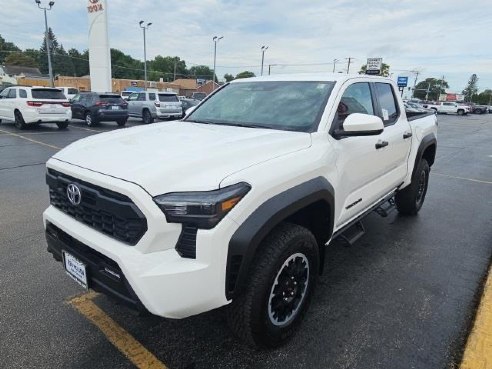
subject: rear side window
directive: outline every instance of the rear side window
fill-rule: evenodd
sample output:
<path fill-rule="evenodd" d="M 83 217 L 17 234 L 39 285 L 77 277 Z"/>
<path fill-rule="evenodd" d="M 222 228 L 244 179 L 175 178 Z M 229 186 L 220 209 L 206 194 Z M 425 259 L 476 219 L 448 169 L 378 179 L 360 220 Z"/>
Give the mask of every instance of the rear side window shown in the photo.
<path fill-rule="evenodd" d="M 27 98 L 27 94 L 26 90 L 22 89 L 19 89 L 19 97 L 22 98 Z"/>
<path fill-rule="evenodd" d="M 337 116 L 336 116 L 338 127 L 343 123 L 347 116 L 353 113 L 358 113 L 374 115 L 374 110 L 371 92 L 369 83 L 354 83 L 347 88 L 343 94 L 337 109 Z"/>
<path fill-rule="evenodd" d="M 380 116 L 383 121 L 385 126 L 395 123 L 399 116 L 399 112 L 398 107 L 394 93 L 391 85 L 386 83 L 375 83 L 376 92 L 381 109 Z"/>
<path fill-rule="evenodd" d="M 8 98 L 16 98 L 16 90 L 14 89 L 10 89 L 8 94 Z"/>
<path fill-rule="evenodd" d="M 66 93 L 71 94 L 73 94 L 74 95 L 79 93 L 78 89 L 74 88 L 68 88 L 68 92 Z"/>
<path fill-rule="evenodd" d="M 138 96 L 137 101 L 146 101 L 146 98 L 145 93 L 139 93 Z"/>
<path fill-rule="evenodd" d="M 156 94 L 154 93 L 149 93 L 149 100 L 151 101 L 155 101 L 156 99 Z"/>
<path fill-rule="evenodd" d="M 31 90 L 32 94 L 32 97 L 36 99 L 61 99 L 65 100 L 66 98 L 64 94 L 60 90 L 56 89 L 33 89 Z"/>
<path fill-rule="evenodd" d="M 99 98 L 99 100 L 110 103 L 116 104 L 120 104 L 124 102 L 122 98 L 118 95 L 100 95 Z"/>
<path fill-rule="evenodd" d="M 179 102 L 177 95 L 171 94 L 159 94 L 159 101 L 164 102 Z"/>

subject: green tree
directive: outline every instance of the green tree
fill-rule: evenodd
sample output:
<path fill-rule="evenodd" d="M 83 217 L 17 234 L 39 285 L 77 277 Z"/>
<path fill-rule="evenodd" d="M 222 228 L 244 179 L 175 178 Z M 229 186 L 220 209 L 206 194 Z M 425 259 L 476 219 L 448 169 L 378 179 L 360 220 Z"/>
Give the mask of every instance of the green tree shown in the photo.
<path fill-rule="evenodd" d="M 113 78 L 132 79 L 144 79 L 144 67 L 143 62 L 137 60 L 117 49 L 111 49 L 111 60 L 112 72 Z"/>
<path fill-rule="evenodd" d="M 46 35 L 44 35 L 42 45 L 41 43 L 40 52 L 41 56 L 39 60 L 39 65 L 41 73 L 46 74 L 49 72 L 48 67 L 47 51 L 46 44 Z M 59 47 L 58 41 L 51 28 L 48 29 L 48 34 L 49 46 L 52 57 L 52 60 L 53 74 L 59 73 L 55 69 L 53 63 L 54 55 Z"/>
<path fill-rule="evenodd" d="M 448 83 L 444 80 L 435 78 L 426 78 L 425 80 L 418 83 L 415 88 L 414 95 L 415 98 L 435 101 L 439 100 L 439 95 L 445 93 L 445 89 L 449 87 Z"/>
<path fill-rule="evenodd" d="M 152 60 L 148 62 L 149 80 L 158 80 L 162 77 L 166 81 L 173 81 L 176 74 L 176 78 L 181 78 L 187 75 L 187 71 L 186 62 L 182 60 L 177 56 L 172 57 L 168 56 L 164 57 L 159 55 Z"/>
<path fill-rule="evenodd" d="M 465 95 L 465 101 L 471 102 L 474 94 L 477 94 L 478 90 L 478 78 L 476 74 L 472 74 L 467 84 L 467 87 L 462 91 L 463 95 Z"/>
<path fill-rule="evenodd" d="M 232 81 L 234 78 L 235 77 L 231 74 L 225 74 L 224 77 L 225 81 L 228 82 Z"/>
<path fill-rule="evenodd" d="M 484 105 L 491 105 L 492 103 L 492 91 L 491 89 L 487 89 L 478 94 L 478 95 L 475 101 L 476 102 L 479 104 Z"/>
<path fill-rule="evenodd" d="M 379 74 L 386 77 L 390 75 L 389 74 L 390 67 L 388 64 L 384 63 L 382 63 L 381 74 Z M 362 65 L 360 71 L 357 73 L 361 74 L 365 74 L 367 69 L 367 65 Z"/>
<path fill-rule="evenodd" d="M 213 74 L 213 70 L 207 66 L 203 65 L 197 65 L 199 66 L 194 66 L 189 69 L 189 75 L 194 77 L 198 79 L 201 79 L 212 80 Z M 218 82 L 217 76 L 214 81 Z"/>
<path fill-rule="evenodd" d="M 4 60 L 4 64 L 9 65 L 13 65 L 38 68 L 38 62 L 29 55 L 24 53 L 25 52 L 11 52 Z"/>
<path fill-rule="evenodd" d="M 74 66 L 71 58 L 62 45 L 61 45 L 56 49 L 54 51 L 52 60 L 53 66 L 53 73 L 57 75 L 68 76 L 75 76 L 74 70 Z"/>
<path fill-rule="evenodd" d="M 244 71 L 242 72 L 237 74 L 235 78 L 235 79 L 248 78 L 255 77 L 255 74 L 253 72 L 249 71 Z"/>
<path fill-rule="evenodd" d="M 42 56 L 39 50 L 37 49 L 27 49 L 23 51 L 24 55 L 25 55 L 33 59 L 36 63 L 35 67 L 39 68 L 40 64 L 40 59 Z"/>
<path fill-rule="evenodd" d="M 74 75 L 79 77 L 89 74 L 89 54 L 87 49 L 81 54 L 77 49 L 73 48 L 68 51 L 68 55 L 72 62 L 74 70 Z"/>
<path fill-rule="evenodd" d="M 7 42 L 0 34 L 0 65 L 5 63 L 4 62 L 5 58 L 13 52 L 19 52 L 22 50 L 13 43 L 11 42 Z"/>

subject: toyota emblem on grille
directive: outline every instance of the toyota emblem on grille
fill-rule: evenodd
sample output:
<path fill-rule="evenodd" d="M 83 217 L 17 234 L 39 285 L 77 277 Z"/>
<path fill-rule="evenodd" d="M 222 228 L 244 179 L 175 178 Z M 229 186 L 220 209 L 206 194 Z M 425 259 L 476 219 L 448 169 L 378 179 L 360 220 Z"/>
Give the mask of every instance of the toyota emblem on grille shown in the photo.
<path fill-rule="evenodd" d="M 81 201 L 81 192 L 77 185 L 73 184 L 69 184 L 67 187 L 67 197 L 71 204 L 75 205 L 79 205 Z"/>

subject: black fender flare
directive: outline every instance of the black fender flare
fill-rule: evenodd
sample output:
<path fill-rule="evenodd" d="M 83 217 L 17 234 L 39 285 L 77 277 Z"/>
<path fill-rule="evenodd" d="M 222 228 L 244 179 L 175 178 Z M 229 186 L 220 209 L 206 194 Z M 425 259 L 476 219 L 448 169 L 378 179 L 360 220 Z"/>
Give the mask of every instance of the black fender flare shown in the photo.
<path fill-rule="evenodd" d="M 416 173 L 416 169 L 422 158 L 426 149 L 433 145 L 435 146 L 437 151 L 437 141 L 436 137 L 433 132 L 429 134 L 425 136 L 424 136 L 417 150 L 417 152 L 416 156 L 412 173 L 412 182 Z M 432 161 L 432 162 L 429 163 L 429 166 L 432 166 L 434 161 L 434 157 Z"/>
<path fill-rule="evenodd" d="M 274 228 L 284 220 L 298 211 L 319 201 L 326 202 L 330 209 L 328 228 L 327 232 L 332 236 L 334 221 L 334 187 L 323 177 L 318 177 L 300 184 L 274 196 L 262 204 L 243 222 L 230 239 L 227 258 L 225 291 L 227 299 L 232 299 L 241 291 L 247 278 L 250 265 L 261 242 Z M 321 261 L 324 245 L 319 245 Z"/>

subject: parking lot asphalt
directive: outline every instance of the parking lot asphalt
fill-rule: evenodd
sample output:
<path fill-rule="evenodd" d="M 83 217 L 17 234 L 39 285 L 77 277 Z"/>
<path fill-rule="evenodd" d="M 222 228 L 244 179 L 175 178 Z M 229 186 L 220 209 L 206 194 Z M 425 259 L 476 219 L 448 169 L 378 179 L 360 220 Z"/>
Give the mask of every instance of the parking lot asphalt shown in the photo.
<path fill-rule="evenodd" d="M 182 320 L 172 320 L 139 316 L 102 295 L 93 298 L 95 305 L 166 367 L 171 369 L 216 368 L 457 368 L 476 309 L 492 254 L 492 115 L 440 116 L 437 157 L 432 170 L 425 204 L 417 217 L 401 217 L 395 212 L 385 219 L 371 213 L 364 221 L 367 232 L 352 248 L 336 242 L 328 247 L 324 273 L 321 277 L 310 309 L 297 335 L 281 349 L 260 351 L 244 346 L 232 337 L 226 325 L 221 309 Z M 1 123 L 0 129 L 0 368 L 131 368 L 135 365 L 118 350 L 113 340 L 68 301 L 83 290 L 64 273 L 61 265 L 47 253 L 42 224 L 42 213 L 49 203 L 44 164 L 57 150 L 81 138 L 117 128 L 115 124 L 105 123 L 90 129 L 81 122 L 75 122 L 65 131 L 58 131 L 53 124 L 18 132 L 11 123 Z M 128 126 L 141 125 L 139 121 L 130 121 Z"/>

